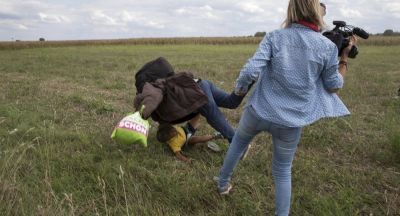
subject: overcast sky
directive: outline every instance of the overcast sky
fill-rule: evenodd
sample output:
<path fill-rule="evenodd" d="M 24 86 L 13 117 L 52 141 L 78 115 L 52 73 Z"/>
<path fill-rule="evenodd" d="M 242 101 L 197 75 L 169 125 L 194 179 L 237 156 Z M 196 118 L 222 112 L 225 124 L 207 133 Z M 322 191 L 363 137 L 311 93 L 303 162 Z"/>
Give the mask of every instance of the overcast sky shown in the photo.
<path fill-rule="evenodd" d="M 23 40 L 37 40 L 41 37 L 52 40 L 101 39 L 133 38 L 144 37 L 179 37 L 202 36 L 243 36 L 252 35 L 258 31 L 269 31 L 279 28 L 284 19 L 287 7 L 287 0 L 153 0 L 4 0 L 0 0 L 0 41 Z M 350 24 L 360 27 L 371 33 L 380 33 L 387 29 L 392 29 L 400 32 L 400 0 L 325 0 L 328 12 L 325 18 L 330 25 L 333 20 L 343 20 Z"/>

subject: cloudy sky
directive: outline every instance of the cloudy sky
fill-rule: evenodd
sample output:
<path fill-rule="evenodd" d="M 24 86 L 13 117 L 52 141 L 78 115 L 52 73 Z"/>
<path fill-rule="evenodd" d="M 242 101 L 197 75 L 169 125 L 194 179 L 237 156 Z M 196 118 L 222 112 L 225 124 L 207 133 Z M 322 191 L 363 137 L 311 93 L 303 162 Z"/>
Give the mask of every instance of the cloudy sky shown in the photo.
<path fill-rule="evenodd" d="M 258 31 L 269 31 L 279 28 L 284 19 L 288 0 L 282 0 L 165 0 L 0 0 L 0 41 L 23 40 L 37 40 L 41 37 L 52 40 L 102 39 L 150 37 L 179 37 L 202 36 L 239 36 L 252 35 Z M 324 0 L 329 10 L 325 20 L 330 23 L 334 20 L 345 20 L 349 24 L 359 26 L 372 33 L 380 33 L 387 29 L 392 29 L 400 32 L 400 0 Z"/>

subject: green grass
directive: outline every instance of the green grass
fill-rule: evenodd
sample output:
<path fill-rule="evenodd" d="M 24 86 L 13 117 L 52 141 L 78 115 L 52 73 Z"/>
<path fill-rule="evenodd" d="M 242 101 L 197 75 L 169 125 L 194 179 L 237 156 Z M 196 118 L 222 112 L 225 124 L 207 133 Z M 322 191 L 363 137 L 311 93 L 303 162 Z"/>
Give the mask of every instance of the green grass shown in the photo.
<path fill-rule="evenodd" d="M 91 46 L 4 50 L 0 51 L 0 215 L 251 215 L 274 214 L 274 190 L 271 172 L 271 137 L 265 133 L 257 136 L 247 159 L 241 162 L 234 174 L 233 183 L 236 189 L 231 196 L 223 198 L 218 195 L 212 177 L 218 173 L 225 152 L 213 153 L 201 146 L 190 149 L 187 154 L 196 161 L 190 166 L 175 159 L 169 149 L 155 140 L 155 129 L 151 131 L 148 148 L 116 145 L 110 138 L 113 127 L 125 114 L 132 111 L 134 94 L 134 73 L 146 62 L 160 56 L 166 57 L 177 71 L 191 71 L 198 77 L 210 80 L 228 92 L 232 89 L 239 70 L 256 49 L 257 45 L 231 45 L 227 46 L 197 45 L 131 46 L 116 45 L 112 46 Z M 293 168 L 293 182 L 292 215 L 400 215 L 400 136 L 400 99 L 397 95 L 397 90 L 400 86 L 400 47 L 361 46 L 359 56 L 350 62 L 345 87 L 339 94 L 352 113 L 350 117 L 335 119 L 325 119 L 305 128 Z M 239 110 L 223 110 L 234 127 L 238 122 L 244 103 Z M 213 133 L 212 129 L 204 121 L 198 132 L 202 134 Z"/>

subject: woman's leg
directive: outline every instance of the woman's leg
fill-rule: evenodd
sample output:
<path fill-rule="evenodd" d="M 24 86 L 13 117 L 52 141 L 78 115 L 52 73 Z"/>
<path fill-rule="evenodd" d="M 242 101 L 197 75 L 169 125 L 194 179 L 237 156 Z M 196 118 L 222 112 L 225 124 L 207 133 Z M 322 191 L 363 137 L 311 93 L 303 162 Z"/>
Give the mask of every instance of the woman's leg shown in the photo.
<path fill-rule="evenodd" d="M 218 187 L 220 191 L 227 186 L 230 180 L 234 170 L 238 163 L 238 162 L 246 149 L 253 138 L 260 130 L 258 127 L 258 124 L 260 121 L 254 112 L 253 107 L 247 107 L 242 116 L 237 129 L 224 160 L 224 162 L 220 172 Z"/>
<path fill-rule="evenodd" d="M 274 179 L 275 189 L 275 193 L 276 215 L 280 216 L 289 214 L 290 205 L 291 197 L 291 171 L 292 163 L 301 135 L 301 128 L 291 128 L 272 124 L 270 131 L 272 135 L 273 148 L 272 171 Z"/>

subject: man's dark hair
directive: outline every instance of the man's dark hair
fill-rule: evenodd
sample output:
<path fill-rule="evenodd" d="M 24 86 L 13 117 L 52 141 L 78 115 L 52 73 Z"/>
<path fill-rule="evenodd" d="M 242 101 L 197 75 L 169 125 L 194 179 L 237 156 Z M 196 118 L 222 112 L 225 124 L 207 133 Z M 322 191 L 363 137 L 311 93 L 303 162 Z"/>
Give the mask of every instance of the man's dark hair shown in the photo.
<path fill-rule="evenodd" d="M 156 59 L 146 63 L 145 65 L 141 67 L 137 73 L 135 75 L 135 80 L 136 94 L 141 93 L 146 82 L 150 82 L 148 83 L 154 82 L 158 79 L 162 78 L 166 78 L 175 74 L 171 64 L 164 58 L 160 57 Z"/>

